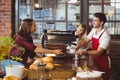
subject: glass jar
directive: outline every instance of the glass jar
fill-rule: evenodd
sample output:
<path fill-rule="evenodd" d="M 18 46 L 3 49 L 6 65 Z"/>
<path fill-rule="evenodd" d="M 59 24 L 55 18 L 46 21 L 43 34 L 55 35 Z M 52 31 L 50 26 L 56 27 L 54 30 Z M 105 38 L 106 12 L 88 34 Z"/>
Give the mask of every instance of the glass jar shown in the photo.
<path fill-rule="evenodd" d="M 38 63 L 37 67 L 38 65 L 38 73 L 37 71 L 38 78 L 37 76 L 38 79 L 36 80 L 49 80 L 49 74 L 45 67 L 46 67 L 46 63 L 45 65 L 43 62 L 39 63 Z"/>

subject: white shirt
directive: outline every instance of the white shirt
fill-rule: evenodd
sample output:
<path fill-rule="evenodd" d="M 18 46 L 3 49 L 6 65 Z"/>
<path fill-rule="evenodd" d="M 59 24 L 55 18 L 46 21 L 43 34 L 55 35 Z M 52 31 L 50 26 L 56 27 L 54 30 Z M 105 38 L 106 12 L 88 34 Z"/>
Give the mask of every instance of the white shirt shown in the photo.
<path fill-rule="evenodd" d="M 99 40 L 99 46 L 98 47 L 101 47 L 101 48 L 106 49 L 109 47 L 111 39 L 110 35 L 108 33 L 105 29 L 101 30 L 101 32 L 99 32 L 98 34 L 96 34 L 96 29 L 94 27 L 88 35 L 87 38 L 91 40 L 93 36 L 93 37 L 98 39 L 101 34 L 103 35 L 100 37 L 100 40 Z M 103 31 L 106 31 L 103 33 Z M 103 33 L 103 34 L 102 34 Z"/>

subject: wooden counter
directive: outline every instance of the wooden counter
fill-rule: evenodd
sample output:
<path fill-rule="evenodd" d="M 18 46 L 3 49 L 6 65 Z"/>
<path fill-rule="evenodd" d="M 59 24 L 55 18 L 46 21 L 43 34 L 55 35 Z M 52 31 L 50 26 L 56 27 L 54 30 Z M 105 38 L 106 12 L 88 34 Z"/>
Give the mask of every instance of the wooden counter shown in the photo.
<path fill-rule="evenodd" d="M 42 75 L 47 79 L 51 78 L 52 80 L 55 79 L 66 79 L 71 78 L 75 75 L 75 71 L 73 70 L 72 70 L 71 66 L 64 66 L 60 67 L 56 67 L 52 70 L 50 71 L 44 71 L 46 72 Z M 37 80 L 38 76 L 38 71 L 34 70 L 30 70 L 28 77 L 29 80 Z M 41 75 L 40 71 L 39 74 L 40 75 Z"/>
<path fill-rule="evenodd" d="M 88 61 L 88 59 L 86 58 L 84 59 L 74 60 L 74 55 L 68 54 L 65 55 L 67 56 L 60 57 L 56 57 L 52 58 L 54 59 L 54 62 L 52 63 L 56 64 L 60 64 L 62 66 L 55 66 L 55 68 L 54 69 L 49 71 L 50 70 L 46 70 L 46 75 L 47 73 L 46 77 L 48 78 L 51 78 L 53 80 L 66 80 L 70 78 L 71 78 L 76 75 L 76 67 L 82 66 L 84 62 Z M 23 79 L 24 80 L 37 80 L 38 76 L 38 70 L 29 70 L 29 73 L 27 78 Z M 95 70 L 97 68 L 94 66 L 90 66 L 90 68 Z"/>
<path fill-rule="evenodd" d="M 57 58 L 59 57 L 54 57 L 54 64 L 59 64 L 62 66 L 57 66 L 52 70 L 47 72 L 48 75 L 46 76 L 52 78 L 52 80 L 57 79 L 62 80 L 66 80 L 73 77 L 74 76 L 75 76 L 76 71 L 75 67 L 77 67 L 83 65 L 84 62 L 88 60 L 86 59 L 80 59 L 77 61 L 74 60 L 74 56 L 72 55 L 67 54 L 67 56 L 65 57 L 61 57 Z M 29 72 L 28 79 L 31 80 L 37 80 L 38 76 L 37 77 L 38 72 L 37 74 L 38 71 L 34 70 L 30 70 Z M 96 69 L 94 66 L 89 67 L 91 68 L 94 69 L 92 68 Z M 49 74 L 50 72 L 50 76 Z"/>

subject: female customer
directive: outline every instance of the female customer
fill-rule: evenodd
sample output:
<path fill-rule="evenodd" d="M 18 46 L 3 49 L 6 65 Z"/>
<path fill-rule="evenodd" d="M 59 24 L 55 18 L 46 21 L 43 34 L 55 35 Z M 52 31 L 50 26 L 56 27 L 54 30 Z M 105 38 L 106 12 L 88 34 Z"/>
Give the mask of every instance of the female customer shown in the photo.
<path fill-rule="evenodd" d="M 76 33 L 78 37 L 77 41 L 77 45 L 80 45 L 82 41 L 86 38 L 87 34 L 86 33 L 86 25 L 84 23 L 80 23 L 82 24 L 77 25 L 77 29 Z M 81 57 L 79 58 L 85 58 L 85 55 L 80 55 Z M 88 46 L 84 46 L 84 47 L 79 48 L 82 49 L 83 49 L 87 47 Z"/>
<path fill-rule="evenodd" d="M 31 34 L 35 32 L 36 31 L 36 27 L 35 23 L 33 19 L 24 19 L 21 24 L 19 28 L 19 31 L 15 34 L 14 39 L 15 39 L 15 43 L 19 45 L 20 46 L 24 47 L 25 48 L 25 52 L 23 56 L 22 55 L 23 60 L 23 64 L 27 67 L 28 67 L 27 63 L 29 58 L 30 59 L 32 59 L 30 60 L 35 59 L 33 58 L 37 55 L 35 54 L 39 52 L 40 53 L 51 53 L 58 54 L 62 54 L 61 50 L 53 50 L 43 49 L 43 48 L 39 46 L 35 46 L 33 43 L 33 38 L 32 40 Z"/>
<path fill-rule="evenodd" d="M 78 46 L 81 42 L 86 36 L 86 25 L 84 23 L 80 23 L 82 24 L 77 25 L 77 29 L 76 33 L 78 36 L 77 44 Z"/>

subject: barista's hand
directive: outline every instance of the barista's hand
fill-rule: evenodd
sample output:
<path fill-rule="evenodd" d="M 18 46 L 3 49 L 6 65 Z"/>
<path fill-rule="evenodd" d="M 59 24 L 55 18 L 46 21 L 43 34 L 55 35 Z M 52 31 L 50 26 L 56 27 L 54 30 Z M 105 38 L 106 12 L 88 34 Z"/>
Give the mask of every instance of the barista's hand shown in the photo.
<path fill-rule="evenodd" d="M 58 55 L 60 54 L 64 54 L 63 53 L 61 49 L 58 49 L 54 50 L 54 53 Z"/>
<path fill-rule="evenodd" d="M 74 46 L 73 49 L 75 49 L 76 52 L 78 50 L 78 46 Z"/>
<path fill-rule="evenodd" d="M 86 53 L 86 50 L 84 49 L 80 49 L 82 50 L 78 50 L 77 53 L 78 55 L 82 55 Z"/>

